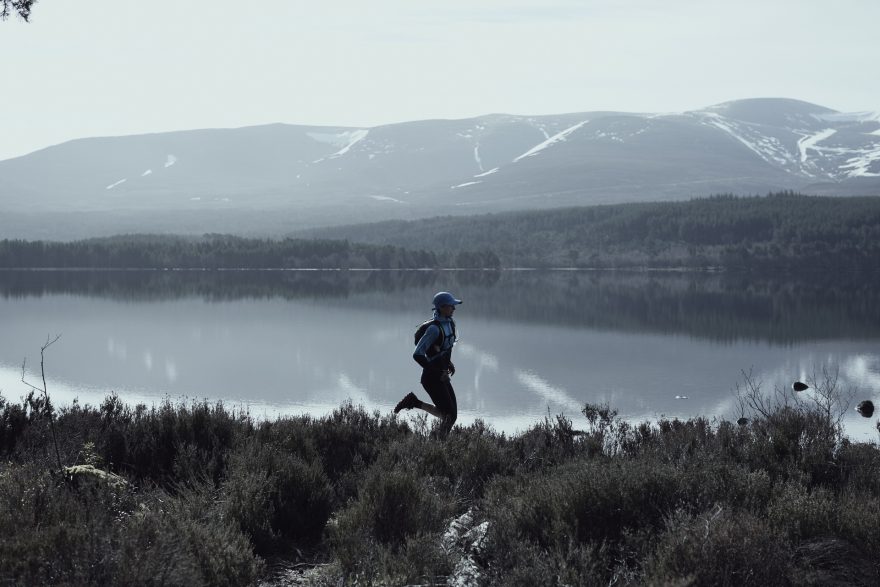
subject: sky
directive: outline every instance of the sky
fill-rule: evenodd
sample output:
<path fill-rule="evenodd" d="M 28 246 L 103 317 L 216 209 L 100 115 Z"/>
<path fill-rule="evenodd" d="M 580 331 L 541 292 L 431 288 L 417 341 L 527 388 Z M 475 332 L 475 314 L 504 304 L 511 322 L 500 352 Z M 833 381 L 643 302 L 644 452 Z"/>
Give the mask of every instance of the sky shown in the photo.
<path fill-rule="evenodd" d="M 367 127 L 410 120 L 471 117 L 491 113 L 532 115 L 590 111 L 671 112 L 691 110 L 730 100 L 757 97 L 792 97 L 846 112 L 880 111 L 880 3 L 876 0 L 466 0 L 262 0 L 258 3 L 224 0 L 38 0 L 28 24 L 15 17 L 0 23 L 0 161 L 76 138 L 281 123 Z"/>

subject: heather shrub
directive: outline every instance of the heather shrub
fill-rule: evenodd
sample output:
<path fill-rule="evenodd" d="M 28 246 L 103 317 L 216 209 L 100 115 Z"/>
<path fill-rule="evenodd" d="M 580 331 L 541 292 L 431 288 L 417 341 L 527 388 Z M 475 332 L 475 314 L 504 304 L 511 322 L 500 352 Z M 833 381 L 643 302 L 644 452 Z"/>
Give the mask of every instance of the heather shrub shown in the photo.
<path fill-rule="evenodd" d="M 251 537 L 259 549 L 271 548 L 275 539 L 287 539 L 302 543 L 310 543 L 319 540 L 330 514 L 333 500 L 333 492 L 319 462 L 307 463 L 297 456 L 283 451 L 275 447 L 250 441 L 232 455 L 228 477 L 221 488 L 224 498 L 224 514 L 238 525 L 245 534 Z"/>
<path fill-rule="evenodd" d="M 772 502 L 768 505 L 767 512 L 768 520 L 776 526 L 784 530 L 787 536 L 795 540 L 799 540 L 833 536 L 838 525 L 838 508 L 836 496 L 826 489 L 820 488 L 809 489 L 798 482 L 787 482 L 777 487 Z"/>
<path fill-rule="evenodd" d="M 846 486 L 849 490 L 864 492 L 876 498 L 880 498 L 880 451 L 874 443 L 854 443 L 844 439 L 835 454 L 835 460 L 838 470 L 838 484 Z"/>
<path fill-rule="evenodd" d="M 789 577 L 793 566 L 790 546 L 775 533 L 769 523 L 748 512 L 718 506 L 713 509 L 694 515 L 679 512 L 668 516 L 665 530 L 657 537 L 655 550 L 647 558 L 644 581 L 649 584 L 680 584 L 709 587 L 754 585 L 759 586 L 791 584 Z"/>
<path fill-rule="evenodd" d="M 845 490 L 839 493 L 837 502 L 838 512 L 836 533 L 838 538 L 857 550 L 862 559 L 857 566 L 863 576 L 869 578 L 871 583 L 880 585 L 880 562 L 875 554 L 880 550 L 880 498 L 864 493 Z"/>
<path fill-rule="evenodd" d="M 485 485 L 496 475 L 508 474 L 517 468 L 518 464 L 508 447 L 504 437 L 495 433 L 482 422 L 478 421 L 470 426 L 457 428 L 455 434 L 451 434 L 442 442 L 432 438 L 427 434 L 413 434 L 388 444 L 379 458 L 390 466 L 407 468 L 422 476 L 431 478 L 434 484 L 445 483 L 459 500 L 471 502 L 482 497 Z"/>
<path fill-rule="evenodd" d="M 397 557 L 399 553 L 414 549 L 427 535 L 439 549 L 439 537 L 448 521 L 456 512 L 448 495 L 442 495 L 435 490 L 430 478 L 420 476 L 405 467 L 383 462 L 378 462 L 370 468 L 365 477 L 362 489 L 356 500 L 341 511 L 329 529 L 330 543 L 345 572 L 351 574 L 374 561 Z M 373 572 L 387 572 L 387 569 L 372 568 Z"/>
<path fill-rule="evenodd" d="M 487 564 L 498 578 L 521 575 L 523 585 L 534 576 L 532 571 L 525 572 L 523 567 L 531 565 L 554 577 L 592 577 L 596 582 L 607 583 L 618 573 L 626 574 L 626 568 L 638 554 L 630 551 L 643 540 L 630 538 L 635 534 L 656 532 L 662 529 L 666 514 L 674 509 L 681 499 L 676 469 L 668 465 L 644 462 L 583 458 L 536 475 L 524 475 L 514 478 L 498 479 L 489 486 L 485 503 L 485 513 L 490 522 L 490 545 Z"/>
<path fill-rule="evenodd" d="M 228 453 L 237 441 L 237 435 L 248 435 L 253 429 L 248 416 L 227 411 L 221 403 L 211 405 L 206 402 L 174 405 L 167 401 L 159 406 L 148 409 L 139 405 L 134 411 L 121 404 L 116 396 L 109 396 L 101 406 L 102 426 L 99 445 L 102 455 L 114 470 L 123 471 L 135 478 L 170 484 L 206 478 L 218 483 L 224 475 Z"/>
<path fill-rule="evenodd" d="M 325 417 L 312 421 L 310 426 L 309 435 L 318 454 L 325 472 L 335 487 L 338 501 L 343 502 L 357 495 L 364 470 L 372 464 L 386 447 L 395 440 L 405 438 L 412 433 L 407 425 L 393 416 L 383 416 L 377 412 L 370 414 L 361 406 L 353 406 L 349 401 Z"/>
<path fill-rule="evenodd" d="M 791 478 L 802 478 L 810 484 L 834 482 L 836 474 L 834 463 L 834 454 L 841 438 L 839 428 L 829 421 L 825 415 L 812 411 L 797 410 L 789 407 L 783 407 L 764 418 L 754 421 L 751 426 L 754 437 L 748 457 L 753 467 L 764 468 L 774 476 L 784 479 Z"/>
<path fill-rule="evenodd" d="M 23 585 L 61 584 L 84 585 L 151 585 L 170 584 L 213 585 L 245 585 L 254 582 L 262 570 L 262 563 L 254 555 L 247 540 L 211 510 L 211 499 L 177 499 L 162 492 L 139 494 L 130 485 L 108 484 L 98 478 L 71 483 L 61 476 L 54 476 L 32 465 L 6 465 L 0 474 L 0 553 L 0 583 Z"/>
<path fill-rule="evenodd" d="M 510 440 L 514 457 L 524 471 L 537 471 L 550 468 L 567 461 L 579 453 L 592 454 L 601 453 L 602 441 L 600 436 L 598 440 L 594 438 L 592 442 L 587 443 L 576 440 L 573 428 L 572 421 L 561 416 L 552 419 L 547 417 L 519 435 Z"/>
<path fill-rule="evenodd" d="M 254 423 L 248 415 L 207 403 L 128 407 L 112 395 L 98 407 L 73 404 L 54 412 L 61 462 L 121 474 L 127 484 L 114 477 L 59 475 L 45 400 L 31 395 L 16 403 L 0 402 L 0 584 L 144 584 L 243 585 L 272 579 L 259 557 L 271 557 L 273 571 L 322 562 L 321 584 L 442 584 L 452 580 L 462 554 L 441 539 L 452 521 L 467 511 L 473 524 L 488 522 L 487 534 L 473 560 L 485 584 L 511 585 L 638 584 L 679 585 L 771 584 L 822 585 L 880 585 L 880 532 L 880 450 L 877 445 L 847 441 L 827 412 L 785 405 L 752 417 L 747 426 L 701 418 L 628 424 L 607 406 L 585 406 L 584 419 L 547 418 L 512 438 L 495 432 L 481 422 L 457 427 L 443 439 L 431 431 L 429 418 L 404 419 L 345 404 L 326 417 L 295 416 Z"/>
<path fill-rule="evenodd" d="M 678 489 L 680 493 L 680 505 L 693 513 L 707 509 L 717 503 L 725 503 L 731 506 L 755 512 L 765 511 L 772 498 L 773 485 L 767 473 L 762 470 L 752 471 L 745 465 L 720 461 L 707 460 L 692 463 L 678 468 Z"/>

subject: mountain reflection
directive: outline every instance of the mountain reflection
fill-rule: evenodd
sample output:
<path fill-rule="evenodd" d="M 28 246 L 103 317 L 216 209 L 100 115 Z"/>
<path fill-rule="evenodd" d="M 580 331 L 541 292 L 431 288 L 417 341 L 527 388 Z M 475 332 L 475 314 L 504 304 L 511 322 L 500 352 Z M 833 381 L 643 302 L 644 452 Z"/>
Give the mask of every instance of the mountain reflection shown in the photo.
<path fill-rule="evenodd" d="M 366 305 L 380 312 L 427 310 L 427 301 L 435 290 L 448 289 L 464 298 L 468 314 L 489 319 L 624 332 L 679 334 L 716 341 L 764 341 L 779 344 L 816 340 L 880 338 L 880 323 L 876 311 L 880 297 L 880 278 L 858 275 L 836 276 L 807 275 L 772 278 L 724 273 L 583 271 L 4 271 L 0 272 L 0 295 L 7 299 L 59 295 L 84 296 L 142 303 L 192 298 L 215 302 L 255 299 L 307 299 L 323 305 Z"/>

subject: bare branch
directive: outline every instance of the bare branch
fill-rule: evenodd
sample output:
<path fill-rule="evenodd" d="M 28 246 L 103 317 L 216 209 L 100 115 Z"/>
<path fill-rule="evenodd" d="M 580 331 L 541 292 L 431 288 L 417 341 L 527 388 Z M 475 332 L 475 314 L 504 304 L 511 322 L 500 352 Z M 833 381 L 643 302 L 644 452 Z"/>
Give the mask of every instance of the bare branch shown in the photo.
<path fill-rule="evenodd" d="M 766 418 L 773 412 L 773 406 L 771 401 L 766 397 L 762 390 L 763 382 L 755 376 L 753 368 L 750 368 L 748 372 L 744 370 L 741 371 L 743 381 L 742 386 L 739 382 L 735 386 L 735 392 L 742 416 L 744 417 L 747 409 L 759 414 Z"/>
<path fill-rule="evenodd" d="M 43 387 L 40 388 L 26 381 L 26 367 L 27 359 L 23 359 L 21 381 L 33 390 L 42 393 L 45 400 L 45 411 L 49 419 L 51 432 L 59 470 L 63 468 L 60 456 L 52 411 L 52 405 L 48 393 L 45 372 L 45 353 L 46 349 L 59 340 L 62 335 L 58 334 L 52 339 L 48 334 L 46 342 L 41 348 L 41 360 L 40 364 L 41 370 L 41 376 Z"/>
<path fill-rule="evenodd" d="M 21 18 L 25 21 L 29 21 L 30 14 L 32 6 L 37 0 L 0 0 L 0 21 L 7 20 L 11 12 L 14 11 Z"/>
<path fill-rule="evenodd" d="M 809 383 L 805 391 L 796 391 L 790 386 L 775 385 L 773 394 L 765 395 L 761 390 L 762 383 L 754 374 L 752 370 L 742 372 L 743 384 L 737 383 L 734 390 L 741 414 L 744 418 L 747 410 L 766 418 L 778 410 L 788 408 L 804 414 L 817 414 L 839 433 L 842 429 L 842 422 L 856 395 L 857 389 L 850 386 L 843 390 L 839 383 L 839 366 L 822 365 L 820 372 L 814 368 L 813 372 L 804 379 Z"/>

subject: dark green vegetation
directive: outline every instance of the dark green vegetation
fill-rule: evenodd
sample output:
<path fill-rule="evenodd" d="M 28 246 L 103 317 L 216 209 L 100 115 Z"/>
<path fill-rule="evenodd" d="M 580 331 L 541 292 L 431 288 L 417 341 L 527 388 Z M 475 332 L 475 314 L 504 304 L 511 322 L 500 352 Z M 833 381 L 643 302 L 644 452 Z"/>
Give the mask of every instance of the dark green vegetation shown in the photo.
<path fill-rule="evenodd" d="M 446 217 L 412 221 L 396 221 L 310 231 L 323 238 L 345 238 L 359 242 L 407 247 L 432 245 L 432 250 L 453 254 L 461 250 L 490 250 L 498 256 L 502 266 L 539 267 L 555 266 L 596 267 L 722 267 L 730 269 L 880 269 L 880 197 L 809 197 L 787 192 L 762 197 L 719 196 L 682 202 L 658 202 L 544 210 L 464 217 Z"/>
<path fill-rule="evenodd" d="M 381 584 L 444 583 L 460 561 L 461 550 L 441 540 L 451 520 L 471 510 L 474 525 L 487 522 L 485 536 L 469 549 L 484 585 L 874 585 L 880 582 L 880 451 L 877 446 L 846 441 L 832 415 L 801 405 L 780 406 L 744 426 L 701 419 L 634 425 L 618 420 L 608 408 L 587 405 L 580 420 L 548 419 L 516 437 L 505 437 L 478 423 L 455 430 L 446 441 L 436 440 L 426 426 L 344 405 L 325 418 L 296 417 L 262 422 L 208 403 L 130 408 L 111 396 L 99 407 L 74 405 L 57 411 L 55 422 L 63 464 L 92 465 L 74 476 L 52 471 L 54 456 L 45 403 L 32 396 L 19 403 L 0 403 L 0 584 L 182 585 L 246 585 L 277 568 L 273 561 L 321 563 L 312 584 Z M 110 470 L 126 481 L 95 473 Z"/>
<path fill-rule="evenodd" d="M 136 235 L 68 242 L 6 240 L 0 241 L 0 268 L 138 268 L 142 269 L 183 268 L 233 269 L 240 268 L 418 268 L 439 266 L 436 255 L 422 250 L 410 251 L 388 245 L 363 245 L 339 241 L 292 239 L 275 240 L 243 238 L 225 235 L 207 235 L 196 238 L 150 235 Z M 493 260 L 477 255 L 481 265 Z"/>
<path fill-rule="evenodd" d="M 0 268 L 268 268 L 490 268 L 509 267 L 722 268 L 730 270 L 880 270 L 880 197 L 809 197 L 786 192 L 763 197 L 719 196 L 691 201 L 626 204 L 407 221 L 395 221 L 310 231 L 307 238 L 275 240 L 216 235 L 197 237 L 159 236 L 125 236 L 70 242 L 0 240 Z"/>

